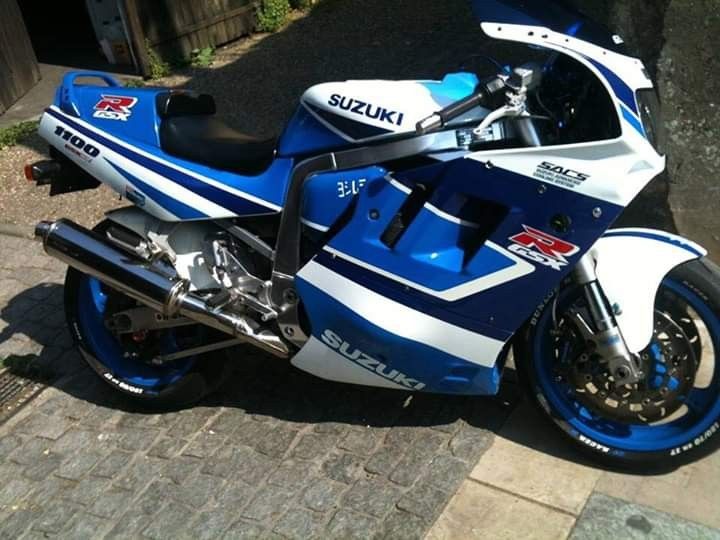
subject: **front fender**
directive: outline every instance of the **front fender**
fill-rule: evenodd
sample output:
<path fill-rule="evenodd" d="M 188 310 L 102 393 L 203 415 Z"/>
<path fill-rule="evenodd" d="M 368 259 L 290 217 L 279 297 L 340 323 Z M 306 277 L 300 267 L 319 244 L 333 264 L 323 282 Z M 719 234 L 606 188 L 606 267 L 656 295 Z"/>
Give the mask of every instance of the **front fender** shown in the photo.
<path fill-rule="evenodd" d="M 590 251 L 596 262 L 596 272 L 598 280 L 611 306 L 616 306 L 616 320 L 630 352 L 637 353 L 646 348 L 652 337 L 654 321 L 654 305 L 656 295 L 662 281 L 671 270 L 686 262 L 706 256 L 707 252 L 704 248 L 684 238 L 658 230 L 633 228 L 609 230 Z"/>

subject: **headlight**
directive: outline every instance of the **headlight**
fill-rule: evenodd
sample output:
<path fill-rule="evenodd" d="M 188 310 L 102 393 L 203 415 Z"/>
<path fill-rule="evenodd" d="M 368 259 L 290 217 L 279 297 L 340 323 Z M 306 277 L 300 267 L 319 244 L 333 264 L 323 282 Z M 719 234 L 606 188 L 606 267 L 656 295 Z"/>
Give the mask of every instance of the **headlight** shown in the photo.
<path fill-rule="evenodd" d="M 665 155 L 665 133 L 659 100 L 655 89 L 645 89 L 637 91 L 637 100 L 640 111 L 640 116 L 644 130 L 649 141 L 655 149 L 661 155 Z"/>

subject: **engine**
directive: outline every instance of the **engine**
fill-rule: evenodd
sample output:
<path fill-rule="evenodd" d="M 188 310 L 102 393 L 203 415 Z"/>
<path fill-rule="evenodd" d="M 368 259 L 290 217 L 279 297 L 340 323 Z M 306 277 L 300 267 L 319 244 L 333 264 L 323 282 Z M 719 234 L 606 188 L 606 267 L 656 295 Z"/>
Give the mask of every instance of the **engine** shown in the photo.
<path fill-rule="evenodd" d="M 162 222 L 135 208 L 125 208 L 108 213 L 110 225 L 104 230 L 109 243 L 142 259 L 154 267 L 166 269 L 168 274 L 187 284 L 187 290 L 202 299 L 210 311 L 229 315 L 241 319 L 252 332 L 275 335 L 274 322 L 278 315 L 269 298 L 270 278 L 274 250 L 259 235 L 229 222 L 195 222 L 173 223 Z"/>

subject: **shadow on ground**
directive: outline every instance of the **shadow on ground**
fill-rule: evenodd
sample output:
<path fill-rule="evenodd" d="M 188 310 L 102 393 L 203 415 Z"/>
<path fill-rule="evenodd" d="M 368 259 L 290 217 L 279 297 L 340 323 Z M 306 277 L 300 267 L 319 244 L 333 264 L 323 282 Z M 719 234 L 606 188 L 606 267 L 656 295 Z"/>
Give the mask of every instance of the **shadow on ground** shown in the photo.
<path fill-rule="evenodd" d="M 306 89 L 317 83 L 353 79 L 437 79 L 464 66 L 486 76 L 495 72 L 495 67 L 485 60 L 470 60 L 473 56 L 488 55 L 513 66 L 528 60 L 530 53 L 525 46 L 487 39 L 472 14 L 469 0 L 365 0 L 361 2 L 346 0 L 324 0 L 307 16 L 294 21 L 281 31 L 260 39 L 255 37 L 218 52 L 220 66 L 212 68 L 193 68 L 180 72 L 182 87 L 213 95 L 216 99 L 220 116 L 237 129 L 257 136 L 268 137 L 280 134 L 298 104 L 299 98 Z M 571 1 L 597 20 L 611 24 L 620 16 L 622 29 L 635 53 L 647 60 L 650 71 L 654 73 L 662 45 L 662 26 L 667 0 L 594 0 L 589 2 Z M 667 176 L 663 175 L 652 183 L 621 217 L 618 226 L 650 226 L 676 232 L 668 201 L 669 185 Z M 36 137 L 24 143 L 36 149 L 44 146 Z"/>
<path fill-rule="evenodd" d="M 454 396 L 409 393 L 328 382 L 297 370 L 288 362 L 247 349 L 234 349 L 227 361 L 231 364 L 230 375 L 225 385 L 196 406 L 239 408 L 247 414 L 298 424 L 337 424 L 375 428 L 387 428 L 395 426 L 444 428 L 460 421 L 474 428 L 499 433 L 510 415 L 523 399 L 522 390 L 512 370 L 508 371 L 499 395 L 490 397 Z M 151 415 L 159 411 L 141 407 L 100 380 L 75 351 L 59 356 L 51 352 L 56 348 L 58 337 L 52 338 L 37 324 L 28 325 L 24 317 L 19 317 L 17 307 L 36 297 L 40 292 L 62 298 L 62 286 L 44 284 L 25 291 L 13 298 L 0 313 L 0 319 L 9 325 L 0 333 L 0 343 L 21 332 L 40 346 L 37 354 L 12 357 L 6 364 L 11 371 L 23 377 L 51 386 L 79 400 L 103 407 L 128 412 Z M 569 446 L 551 424 L 535 410 L 525 407 L 528 411 L 527 430 L 514 424 L 511 430 L 503 430 L 502 436 L 531 449 L 570 461 L 598 468 L 599 464 L 592 462 Z M 537 423 L 543 424 L 542 436 L 538 437 Z M 60 339 L 67 341 L 70 333 L 65 330 Z"/>
<path fill-rule="evenodd" d="M 491 40 L 483 34 L 467 0 L 449 0 L 442 2 L 431 0 L 366 0 L 359 2 L 344 0 L 323 0 L 310 15 L 294 22 L 282 31 L 260 40 L 219 69 L 190 69 L 185 87 L 215 96 L 220 114 L 238 130 L 264 136 L 278 135 L 297 106 L 299 98 L 308 87 L 323 82 L 356 79 L 437 79 L 462 67 L 478 71 L 483 76 L 494 74 L 496 68 L 486 61 L 471 58 L 478 55 L 489 55 L 504 64 L 515 65 L 528 61 L 534 53 L 523 45 Z M 662 31 L 665 11 L 669 0 L 596 0 L 588 1 L 570 1 L 597 21 L 613 26 L 616 22 L 627 40 L 632 53 L 644 59 L 653 75 L 663 46 Z M 649 226 L 677 232 L 668 203 L 669 179 L 665 173 L 651 183 L 619 220 L 617 226 Z"/>

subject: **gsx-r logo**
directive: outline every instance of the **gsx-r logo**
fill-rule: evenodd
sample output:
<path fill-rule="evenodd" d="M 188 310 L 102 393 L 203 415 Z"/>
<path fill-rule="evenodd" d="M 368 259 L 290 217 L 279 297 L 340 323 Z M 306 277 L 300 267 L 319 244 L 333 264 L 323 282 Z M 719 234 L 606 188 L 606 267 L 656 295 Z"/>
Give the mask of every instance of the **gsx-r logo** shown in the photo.
<path fill-rule="evenodd" d="M 550 235 L 544 232 L 523 224 L 524 232 L 514 235 L 509 239 L 514 243 L 508 247 L 508 250 L 520 256 L 529 260 L 560 271 L 569 264 L 567 258 L 579 252 L 580 248 L 575 245 Z"/>
<path fill-rule="evenodd" d="M 137 104 L 138 99 L 133 97 L 102 94 L 100 101 L 94 107 L 94 112 L 93 117 L 96 118 L 111 120 L 127 121 L 132 114 L 132 108 Z"/>
<path fill-rule="evenodd" d="M 388 369 L 388 366 L 357 349 L 353 347 L 334 332 L 328 329 L 323 334 L 321 338 L 326 345 L 335 350 L 351 361 L 365 369 L 379 375 L 384 378 L 409 389 L 419 391 L 425 388 L 425 384 L 411 378 L 395 369 Z"/>

